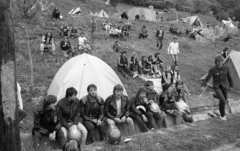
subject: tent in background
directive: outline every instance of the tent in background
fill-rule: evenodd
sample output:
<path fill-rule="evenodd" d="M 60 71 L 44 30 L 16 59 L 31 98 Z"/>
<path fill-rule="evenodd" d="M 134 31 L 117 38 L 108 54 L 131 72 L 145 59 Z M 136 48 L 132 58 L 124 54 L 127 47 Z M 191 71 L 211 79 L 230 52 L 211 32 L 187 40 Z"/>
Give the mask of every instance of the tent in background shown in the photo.
<path fill-rule="evenodd" d="M 198 25 L 202 26 L 202 24 L 199 17 L 197 16 L 192 16 L 190 17 L 182 18 L 181 20 L 184 22 L 189 23 L 191 25 Z"/>
<path fill-rule="evenodd" d="M 128 15 L 124 12 L 122 11 L 115 13 L 111 16 L 111 18 L 118 19 L 129 19 Z"/>
<path fill-rule="evenodd" d="M 82 12 L 80 8 L 81 7 L 77 7 L 77 8 L 71 10 L 68 14 L 79 14 L 79 16 Z"/>
<path fill-rule="evenodd" d="M 52 81 L 50 86 L 48 90 L 48 95 L 53 95 L 57 96 L 57 98 L 58 102 L 61 98 L 65 97 L 66 89 L 70 87 L 73 87 L 78 91 L 77 98 L 80 99 L 84 96 L 88 94 L 87 90 L 87 86 L 90 84 L 95 84 L 97 87 L 97 91 L 99 95 L 105 99 L 110 95 L 113 94 L 113 89 L 116 84 L 121 84 L 123 87 L 123 85 L 116 73 L 113 70 L 109 65 L 100 59 L 94 56 L 87 54 L 83 54 L 75 57 L 67 61 L 59 70 Z M 127 95 L 125 88 L 124 90 L 124 94 Z"/>
<path fill-rule="evenodd" d="M 99 11 L 101 12 L 95 14 L 96 17 L 100 17 L 109 18 L 109 15 L 103 10 Z"/>
<path fill-rule="evenodd" d="M 224 64 L 228 66 L 230 70 L 231 78 L 232 76 L 234 86 L 234 90 L 240 92 L 240 52 L 238 51 L 232 51 L 229 55 L 227 60 L 226 58 Z M 212 77 L 208 82 L 207 84 L 212 87 L 213 85 Z M 200 80 L 204 80 L 207 75 L 208 74 L 204 75 L 204 76 L 200 78 Z"/>
<path fill-rule="evenodd" d="M 144 15 L 146 20 L 147 21 L 156 21 L 156 11 L 152 10 L 153 9 L 143 8 L 134 7 L 128 11 L 127 14 L 130 18 L 132 20 L 134 20 L 136 15 L 138 14 L 140 15 L 140 19 L 142 15 Z"/>

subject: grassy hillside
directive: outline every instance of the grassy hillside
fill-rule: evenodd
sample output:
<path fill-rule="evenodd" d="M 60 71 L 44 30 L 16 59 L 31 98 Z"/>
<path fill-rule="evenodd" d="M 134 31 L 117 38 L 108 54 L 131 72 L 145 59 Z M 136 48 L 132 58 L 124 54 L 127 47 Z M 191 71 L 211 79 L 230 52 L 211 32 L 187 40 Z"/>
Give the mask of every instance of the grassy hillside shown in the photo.
<path fill-rule="evenodd" d="M 34 83 L 36 88 L 34 91 L 34 96 L 30 96 L 28 88 L 30 84 L 30 68 L 29 59 L 27 51 L 26 33 L 22 28 L 16 27 L 15 40 L 16 38 L 17 62 L 17 79 L 23 89 L 24 109 L 27 111 L 28 115 L 26 119 L 24 119 L 24 126 L 23 131 L 31 131 L 33 121 L 32 112 L 39 100 L 34 98 L 45 95 L 46 91 L 50 84 L 54 76 L 63 63 L 58 61 L 63 57 L 59 45 L 61 39 L 58 32 L 62 21 L 54 21 L 55 25 L 52 24 L 53 22 L 50 16 L 43 19 L 34 29 L 30 34 L 31 36 L 31 46 L 34 64 Z M 240 39 L 239 37 L 233 37 L 233 39 L 226 43 L 218 43 L 216 47 L 214 43 L 202 43 L 191 40 L 185 37 L 181 37 L 179 40 L 180 45 L 179 66 L 182 78 L 185 82 L 193 95 L 188 98 L 188 102 L 192 108 L 210 106 L 219 103 L 215 100 L 211 99 L 209 92 L 210 88 L 200 99 L 199 95 L 202 91 L 198 79 L 206 73 L 211 66 L 213 66 L 213 57 L 217 54 L 221 52 L 224 47 L 229 46 L 234 49 L 236 49 L 236 45 Z M 138 55 L 138 59 L 143 55 L 149 55 L 157 52 L 155 36 L 156 29 L 161 25 L 165 27 L 166 34 L 162 51 L 162 59 L 165 65 L 171 64 L 171 58 L 167 54 L 167 47 L 173 37 L 168 31 L 169 26 L 171 22 L 156 23 L 152 22 L 147 22 L 133 21 L 132 24 L 133 29 L 131 31 L 129 41 L 119 41 L 122 48 L 127 51 L 129 56 L 135 51 Z M 64 21 L 77 27 L 80 31 L 84 31 L 88 39 L 91 40 L 90 33 L 90 17 L 88 14 L 89 10 L 98 11 L 104 9 L 111 15 L 118 10 L 128 10 L 131 6 L 121 4 L 116 8 L 104 6 L 105 1 L 99 0 L 89 0 L 85 1 L 69 0 L 49 0 L 49 2 L 53 2 L 57 6 L 64 16 Z M 144 84 L 144 81 L 138 78 L 134 79 L 125 79 L 117 70 L 117 63 L 116 59 L 120 55 L 112 51 L 112 45 L 118 39 L 112 39 L 102 28 L 103 18 L 97 18 L 97 30 L 94 36 L 95 40 L 91 45 L 93 49 L 92 53 L 103 60 L 110 65 L 119 76 L 123 83 L 129 96 L 131 97 L 135 95 L 138 88 Z M 44 34 L 48 31 L 53 32 L 57 49 L 57 54 L 53 56 L 47 53 L 40 57 L 40 42 L 42 34 Z M 146 25 L 149 33 L 149 37 L 146 41 L 142 41 L 137 38 L 140 30 L 143 25 Z M 78 6 L 80 6 L 84 14 L 79 16 L 77 15 L 68 15 L 67 13 L 73 8 Z M 199 15 L 203 23 L 209 22 L 213 25 L 217 24 L 213 17 Z M 113 24 L 120 25 L 124 24 L 121 20 L 111 19 L 110 20 Z M 175 12 L 165 14 L 165 18 L 174 19 Z M 77 39 L 70 39 L 73 46 L 77 45 Z M 178 12 L 183 17 L 188 16 L 190 14 Z M 184 29 L 184 24 L 177 24 L 179 28 Z M 231 94 L 231 98 L 236 98 L 236 94 Z"/>

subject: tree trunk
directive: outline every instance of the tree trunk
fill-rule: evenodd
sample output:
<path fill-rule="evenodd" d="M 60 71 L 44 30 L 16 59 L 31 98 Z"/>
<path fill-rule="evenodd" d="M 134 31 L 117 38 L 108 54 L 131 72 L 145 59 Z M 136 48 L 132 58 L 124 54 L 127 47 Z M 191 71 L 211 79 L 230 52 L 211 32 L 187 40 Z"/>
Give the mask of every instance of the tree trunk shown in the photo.
<path fill-rule="evenodd" d="M 20 141 L 19 126 L 18 117 L 17 95 L 16 78 L 15 80 L 16 75 L 15 70 L 16 66 L 15 65 L 15 53 L 13 24 L 11 12 L 10 7 L 10 0 L 0 0 L 0 68 L 1 66 L 0 73 L 0 151 L 21 151 Z"/>

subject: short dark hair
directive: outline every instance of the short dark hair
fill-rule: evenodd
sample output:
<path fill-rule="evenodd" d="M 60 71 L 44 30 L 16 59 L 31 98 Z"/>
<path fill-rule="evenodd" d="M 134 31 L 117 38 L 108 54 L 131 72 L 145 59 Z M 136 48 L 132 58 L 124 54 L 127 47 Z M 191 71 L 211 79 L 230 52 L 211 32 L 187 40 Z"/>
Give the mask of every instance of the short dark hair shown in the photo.
<path fill-rule="evenodd" d="M 75 88 L 71 87 L 67 89 L 66 92 L 66 96 L 64 97 L 68 98 L 74 95 L 77 95 L 77 90 Z"/>
<path fill-rule="evenodd" d="M 44 105 L 45 107 L 53 103 L 56 103 L 57 101 L 57 100 L 56 96 L 51 95 L 47 95 L 44 99 Z"/>
<path fill-rule="evenodd" d="M 144 28 L 146 28 L 145 24 L 143 27 Z"/>
<path fill-rule="evenodd" d="M 122 90 L 123 92 L 123 86 L 119 84 L 118 83 L 115 87 L 114 85 L 113 93 L 117 90 Z"/>
<path fill-rule="evenodd" d="M 92 87 L 93 89 L 96 90 L 97 90 L 97 86 L 94 84 L 90 84 L 89 86 L 88 84 L 87 91 L 88 93 Z"/>
<path fill-rule="evenodd" d="M 146 81 L 144 85 L 146 87 L 154 85 L 153 84 L 153 82 L 149 80 L 147 81 Z"/>
<path fill-rule="evenodd" d="M 127 52 L 126 51 L 122 51 L 121 55 L 122 54 L 125 54 L 123 53 L 127 54 Z"/>
<path fill-rule="evenodd" d="M 166 83 L 162 85 L 163 92 L 164 91 L 166 91 L 171 85 L 172 84 L 168 84 Z"/>

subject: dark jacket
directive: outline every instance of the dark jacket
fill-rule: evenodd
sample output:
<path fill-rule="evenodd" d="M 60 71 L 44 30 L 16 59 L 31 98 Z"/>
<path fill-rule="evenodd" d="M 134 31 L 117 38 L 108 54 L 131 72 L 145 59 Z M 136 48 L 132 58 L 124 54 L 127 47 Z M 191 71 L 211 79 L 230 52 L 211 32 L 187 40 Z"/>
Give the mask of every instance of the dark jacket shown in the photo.
<path fill-rule="evenodd" d="M 120 62 L 124 67 L 124 65 L 128 66 L 128 60 L 125 56 L 124 58 L 121 54 L 120 58 Z M 118 67 L 122 67 L 119 63 L 118 66 Z"/>
<path fill-rule="evenodd" d="M 156 34 L 156 38 L 163 39 L 164 37 L 164 31 L 162 31 L 162 35 L 160 35 L 160 30 L 157 30 Z"/>
<path fill-rule="evenodd" d="M 77 125 L 80 121 L 80 116 L 79 101 L 78 99 L 70 102 L 68 102 L 66 98 L 64 98 L 60 100 L 57 105 L 59 108 L 59 113 L 60 119 L 62 126 L 63 126 L 68 129 L 70 127 L 68 123 L 73 122 L 74 125 Z"/>
<path fill-rule="evenodd" d="M 54 131 L 56 131 L 60 130 L 61 126 L 60 121 L 60 119 L 58 115 L 58 108 L 55 109 L 57 110 L 45 110 L 43 103 L 43 100 L 38 107 L 33 111 L 34 119 L 34 126 L 33 130 L 39 131 L 40 133 L 48 135 Z"/>
<path fill-rule="evenodd" d="M 229 67 L 225 65 L 224 65 L 219 69 L 215 66 L 210 69 L 206 78 L 204 79 L 203 84 L 206 84 L 210 79 L 212 75 L 213 79 L 213 86 L 214 88 L 218 88 L 221 85 L 226 88 L 230 87 L 229 86 L 233 87 L 233 81 L 230 74 Z"/>
<path fill-rule="evenodd" d="M 143 101 L 139 99 L 139 94 L 140 96 L 141 91 L 138 91 L 136 95 L 136 96 L 131 99 L 131 106 L 130 110 L 134 113 L 140 116 L 142 116 L 142 112 L 136 108 L 136 107 L 140 105 L 144 106 L 147 112 L 150 110 L 149 104 L 147 104 Z"/>
<path fill-rule="evenodd" d="M 114 95 L 114 94 L 110 96 L 106 99 L 105 104 L 105 116 L 113 120 L 114 120 L 117 115 L 117 108 L 116 99 Z M 128 97 L 123 95 L 121 98 L 121 115 L 118 117 L 121 118 L 124 116 L 128 117 L 129 116 L 130 102 Z"/>
<path fill-rule="evenodd" d="M 94 119 L 98 119 L 103 120 L 104 114 L 104 101 L 102 97 L 98 96 L 96 98 L 96 103 L 95 101 L 91 109 L 90 105 L 91 107 L 90 102 L 89 95 L 88 95 L 84 97 L 80 100 L 80 107 L 81 115 L 84 120 L 92 121 Z"/>
<path fill-rule="evenodd" d="M 61 41 L 60 46 L 62 50 L 67 50 L 71 48 L 71 45 L 69 41 L 65 42 L 66 41 Z M 67 43 L 66 45 L 64 44 Z"/>

